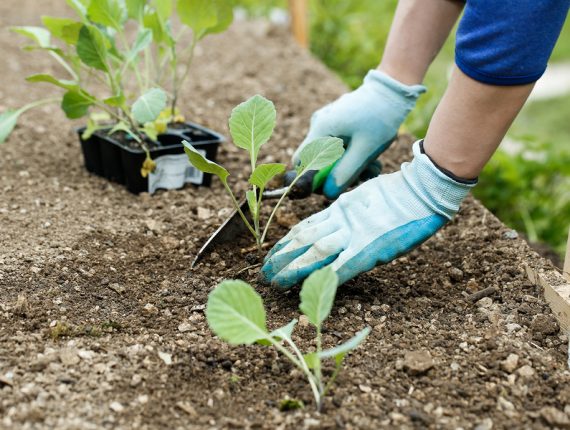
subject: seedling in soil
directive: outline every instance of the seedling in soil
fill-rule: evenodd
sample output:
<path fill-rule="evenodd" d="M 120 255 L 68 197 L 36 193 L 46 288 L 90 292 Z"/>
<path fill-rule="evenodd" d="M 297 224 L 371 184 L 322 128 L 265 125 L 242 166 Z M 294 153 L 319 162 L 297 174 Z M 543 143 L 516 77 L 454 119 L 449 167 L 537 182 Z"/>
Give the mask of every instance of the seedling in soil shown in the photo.
<path fill-rule="evenodd" d="M 344 358 L 362 342 L 370 332 L 370 328 L 366 327 L 345 343 L 329 349 L 322 349 L 322 325 L 331 312 L 338 285 L 338 277 L 332 268 L 328 267 L 312 273 L 303 284 L 300 295 L 301 300 L 300 309 L 317 331 L 315 341 L 316 351 L 303 354 L 292 339 L 292 334 L 298 319 L 292 320 L 289 324 L 270 332 L 266 329 L 266 315 L 261 296 L 248 284 L 239 280 L 226 280 L 219 284 L 209 295 L 206 311 L 208 324 L 213 332 L 223 340 L 233 345 L 250 345 L 256 343 L 266 346 L 273 346 L 293 363 L 306 376 L 315 400 L 317 410 L 321 410 L 324 397 L 327 393 L 341 370 Z M 322 372 L 322 364 L 325 359 L 334 359 L 335 370 L 325 384 Z"/>
<path fill-rule="evenodd" d="M 40 100 L 15 110 L 9 110 L 0 115 L 0 144 L 6 139 L 14 128 L 20 115 L 28 110 L 43 104 L 59 101 L 68 119 L 77 119 L 90 114 L 87 127 L 82 137 L 86 139 L 98 130 L 112 127 L 108 134 L 124 131 L 147 152 L 147 162 L 142 171 L 152 170 L 146 139 L 157 141 L 157 135 L 166 131 L 166 124 L 185 121 L 177 108 L 179 93 L 187 77 L 197 43 L 208 34 L 224 31 L 231 24 L 233 17 L 231 1 L 218 0 L 66 0 L 76 13 L 76 18 L 42 17 L 44 27 L 23 26 L 11 29 L 34 42 L 23 49 L 30 51 L 42 51 L 57 61 L 67 76 L 60 78 L 45 73 L 28 76 L 27 81 L 49 83 L 66 91 L 62 97 Z M 136 35 L 129 39 L 124 27 L 131 22 L 136 26 Z M 182 25 L 178 32 L 174 32 L 170 21 L 176 16 Z M 190 28 L 193 32 L 189 42 L 183 38 Z"/>
<path fill-rule="evenodd" d="M 300 164 L 294 168 L 296 175 L 287 190 L 279 199 L 275 205 L 263 229 L 260 224 L 260 215 L 264 190 L 273 178 L 285 172 L 286 165 L 279 163 L 257 164 L 260 148 L 269 141 L 276 123 L 276 112 L 273 102 L 259 95 L 255 95 L 233 109 L 229 121 L 230 132 L 235 145 L 249 153 L 250 160 L 251 174 L 248 181 L 251 187 L 246 193 L 246 197 L 253 222 L 253 226 L 249 221 L 241 209 L 239 204 L 227 181 L 230 174 L 225 168 L 218 164 L 208 160 L 191 146 L 188 142 L 184 142 L 185 150 L 192 165 L 203 172 L 213 174 L 219 177 L 232 200 L 233 204 L 247 227 L 254 237 L 259 250 L 265 240 L 270 225 L 277 210 L 299 178 L 309 171 L 322 169 L 329 166 L 341 157 L 344 151 L 342 139 L 333 137 L 324 137 L 316 139 L 305 146 L 300 155 Z"/>

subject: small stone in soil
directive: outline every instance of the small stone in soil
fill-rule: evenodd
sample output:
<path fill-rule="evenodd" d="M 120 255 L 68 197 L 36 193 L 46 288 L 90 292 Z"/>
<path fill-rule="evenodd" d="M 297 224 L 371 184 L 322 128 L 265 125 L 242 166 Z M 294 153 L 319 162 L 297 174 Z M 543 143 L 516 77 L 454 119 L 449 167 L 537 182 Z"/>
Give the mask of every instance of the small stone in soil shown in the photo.
<path fill-rule="evenodd" d="M 135 387 L 139 385 L 142 381 L 142 377 L 138 374 L 134 374 L 132 377 L 130 384 L 130 386 Z"/>
<path fill-rule="evenodd" d="M 302 327 L 307 327 L 309 324 L 309 320 L 307 316 L 305 315 L 300 315 L 299 318 L 299 326 Z"/>
<path fill-rule="evenodd" d="M 477 303 L 477 306 L 484 308 L 488 308 L 493 304 L 493 300 L 489 297 L 483 297 L 485 298 L 481 298 Z"/>
<path fill-rule="evenodd" d="M 534 376 L 535 372 L 533 368 L 529 365 L 525 365 L 523 366 L 517 370 L 517 374 L 521 377 L 525 378 L 529 378 L 533 376 Z"/>
<path fill-rule="evenodd" d="M 420 375 L 426 372 L 430 369 L 435 365 L 434 361 L 429 351 L 423 350 L 417 351 L 410 351 L 405 354 L 403 364 L 403 368 L 411 375 Z"/>
<path fill-rule="evenodd" d="M 191 331 L 193 327 L 189 322 L 183 322 L 178 326 L 178 330 L 183 333 L 186 332 Z"/>
<path fill-rule="evenodd" d="M 541 409 L 540 412 L 541 417 L 551 426 L 558 428 L 570 429 L 570 418 L 563 412 L 554 407 L 550 406 L 546 406 Z"/>
<path fill-rule="evenodd" d="M 518 354 L 510 353 L 507 358 L 501 362 L 501 366 L 506 372 L 511 373 L 516 369 L 518 365 L 519 358 Z"/>
<path fill-rule="evenodd" d="M 195 409 L 190 403 L 180 401 L 176 403 L 176 407 L 183 411 L 190 416 L 193 417 L 197 416 L 197 413 Z"/>
<path fill-rule="evenodd" d="M 118 413 L 122 412 L 124 410 L 124 406 L 119 402 L 115 401 L 110 404 L 110 409 Z"/>
<path fill-rule="evenodd" d="M 205 220 L 209 219 L 212 217 L 212 213 L 209 209 L 202 207 L 198 207 L 197 210 L 197 215 L 198 219 Z"/>
<path fill-rule="evenodd" d="M 160 352 L 159 350 L 158 354 L 159 358 L 167 365 L 173 364 L 172 363 L 172 355 L 164 352 Z"/>
<path fill-rule="evenodd" d="M 60 351 L 59 358 L 63 365 L 70 366 L 79 363 L 80 359 L 78 355 L 77 350 L 73 348 L 65 348 Z"/>
<path fill-rule="evenodd" d="M 474 429 L 475 430 L 492 430 L 493 426 L 493 422 L 490 418 L 486 418 L 479 423 L 478 423 Z"/>
<path fill-rule="evenodd" d="M 458 282 L 462 280 L 463 278 L 463 271 L 455 267 L 451 267 L 448 272 L 450 277 L 453 281 Z"/>
<path fill-rule="evenodd" d="M 147 303 L 143 308 L 145 313 L 150 314 L 154 314 L 158 313 L 158 310 L 155 305 L 151 304 L 152 303 Z"/>
<path fill-rule="evenodd" d="M 109 285 L 109 288 L 119 294 L 121 294 L 127 289 L 124 287 L 117 283 L 113 283 Z"/>

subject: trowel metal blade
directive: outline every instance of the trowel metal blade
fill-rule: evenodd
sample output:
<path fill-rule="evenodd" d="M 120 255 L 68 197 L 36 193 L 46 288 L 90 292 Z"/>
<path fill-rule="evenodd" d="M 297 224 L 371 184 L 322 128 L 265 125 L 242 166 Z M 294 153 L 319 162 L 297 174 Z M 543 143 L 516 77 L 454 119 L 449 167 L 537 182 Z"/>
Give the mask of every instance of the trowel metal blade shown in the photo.
<path fill-rule="evenodd" d="M 235 208 L 231 214 L 209 238 L 199 251 L 192 263 L 191 267 L 193 268 L 200 260 L 216 246 L 233 240 L 247 228 L 240 216 L 238 211 Z M 245 198 L 239 202 L 240 209 L 249 219 L 249 207 Z"/>

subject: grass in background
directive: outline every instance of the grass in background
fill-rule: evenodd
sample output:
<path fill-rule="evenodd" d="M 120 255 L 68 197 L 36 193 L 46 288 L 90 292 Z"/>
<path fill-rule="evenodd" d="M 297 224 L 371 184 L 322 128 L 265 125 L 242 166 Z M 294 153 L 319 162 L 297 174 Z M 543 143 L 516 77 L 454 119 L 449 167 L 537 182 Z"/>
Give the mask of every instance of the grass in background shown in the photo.
<path fill-rule="evenodd" d="M 480 185 L 475 189 L 475 195 L 506 224 L 526 234 L 530 240 L 544 241 L 562 254 L 570 219 L 570 189 L 569 185 L 570 167 L 570 97 L 534 102 L 525 107 L 514 124 L 509 135 L 521 143 L 522 153 L 512 156 L 500 149 L 481 175 Z M 351 88 L 358 87 L 367 71 L 377 66 L 380 60 L 398 0 L 310 0 L 311 51 L 342 79 Z M 429 91 L 419 99 L 418 104 L 403 127 L 416 136 L 424 136 L 430 119 L 447 85 L 447 75 L 454 58 L 454 36 L 452 35 L 432 65 L 424 82 Z M 267 16 L 273 7 L 287 7 L 286 0 L 237 0 L 239 4 L 255 16 Z M 570 22 L 567 22 L 552 57 L 552 62 L 570 61 Z M 527 155 L 541 153 L 537 160 Z"/>

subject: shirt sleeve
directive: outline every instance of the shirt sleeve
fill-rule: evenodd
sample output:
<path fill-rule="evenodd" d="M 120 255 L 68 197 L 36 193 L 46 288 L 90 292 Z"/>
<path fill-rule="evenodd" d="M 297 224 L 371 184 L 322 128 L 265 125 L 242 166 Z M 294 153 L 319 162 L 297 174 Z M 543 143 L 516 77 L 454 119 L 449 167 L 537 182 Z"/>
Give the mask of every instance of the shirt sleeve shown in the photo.
<path fill-rule="evenodd" d="M 547 63 L 558 39 L 570 7 L 570 0 L 467 0 L 464 14 L 458 27 L 455 57 L 457 66 L 467 75 L 480 82 L 495 85 L 518 85 L 532 83 L 539 79 L 546 69 Z"/>

